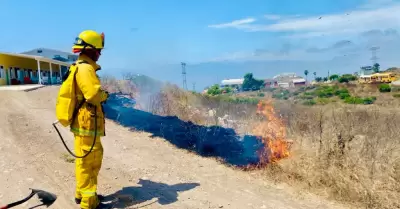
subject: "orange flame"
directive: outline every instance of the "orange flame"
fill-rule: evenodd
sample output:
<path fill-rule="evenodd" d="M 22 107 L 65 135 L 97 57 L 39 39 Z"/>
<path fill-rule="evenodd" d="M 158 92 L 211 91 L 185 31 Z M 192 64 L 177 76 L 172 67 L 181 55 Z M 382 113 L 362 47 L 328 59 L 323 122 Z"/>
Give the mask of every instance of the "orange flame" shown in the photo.
<path fill-rule="evenodd" d="M 286 127 L 282 119 L 276 115 L 275 111 L 271 102 L 272 101 L 260 101 L 257 106 L 257 113 L 265 116 L 267 120 L 265 120 L 255 126 L 253 130 L 253 134 L 260 137 L 265 147 L 265 150 L 259 152 L 260 161 L 260 165 L 262 166 L 272 162 L 275 162 L 280 159 L 284 158 L 289 157 L 289 142 L 286 138 Z"/>

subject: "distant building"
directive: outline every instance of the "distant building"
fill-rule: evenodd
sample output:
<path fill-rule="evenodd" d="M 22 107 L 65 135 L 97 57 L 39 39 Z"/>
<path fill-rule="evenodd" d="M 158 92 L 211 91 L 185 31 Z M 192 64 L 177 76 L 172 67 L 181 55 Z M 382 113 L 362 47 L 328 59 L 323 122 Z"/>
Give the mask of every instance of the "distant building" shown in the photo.
<path fill-rule="evenodd" d="M 306 80 L 303 78 L 294 78 L 296 79 L 292 79 L 292 83 L 294 87 L 301 86 L 305 86 L 306 84 Z"/>
<path fill-rule="evenodd" d="M 359 76 L 363 76 L 372 75 L 374 72 L 372 66 L 365 66 L 361 67 L 361 68 L 358 74 Z"/>
<path fill-rule="evenodd" d="M 40 56 L 64 62 L 71 63 L 75 62 L 78 58 L 78 55 L 72 53 L 60 51 L 61 50 L 57 50 L 45 48 L 38 48 L 28 51 L 20 53 L 29 55 Z"/>
<path fill-rule="evenodd" d="M 241 89 L 244 81 L 244 79 L 224 79 L 226 80 L 222 80 L 220 86 L 222 88 L 226 87 L 230 87 L 235 89 L 237 90 Z"/>
<path fill-rule="evenodd" d="M 58 50 L 51 49 L 45 48 L 37 48 L 32 50 L 20 53 L 23 54 L 37 56 L 45 57 L 46 58 L 55 60 L 71 64 L 77 60 L 78 59 L 78 55 L 71 53 Z M 61 66 L 61 77 L 67 72 L 68 68 L 65 66 Z M 57 74 L 57 72 L 54 72 L 54 74 Z M 54 77 L 55 77 L 59 75 L 54 75 Z"/>
<path fill-rule="evenodd" d="M 273 88 L 278 87 L 278 82 L 276 80 L 272 79 L 264 79 L 264 84 L 265 88 Z"/>
<path fill-rule="evenodd" d="M 290 88 L 290 83 L 286 82 L 278 82 L 278 86 L 282 88 Z"/>
<path fill-rule="evenodd" d="M 61 69 L 67 69 L 70 65 L 70 63 L 64 62 L 58 60 L 50 59 L 46 57 L 35 55 L 31 55 L 14 53 L 0 52 L 0 85 L 9 85 L 32 84 L 56 84 L 61 82 Z"/>
<path fill-rule="evenodd" d="M 298 77 L 296 73 L 282 73 L 273 77 L 273 80 L 277 81 L 278 86 L 284 88 L 289 88 L 293 87 L 306 85 L 306 81 L 303 77 L 299 76 Z"/>
<path fill-rule="evenodd" d="M 297 74 L 295 73 L 282 73 L 280 74 L 279 74 L 273 77 L 273 79 L 277 79 L 287 77 L 297 77 Z"/>

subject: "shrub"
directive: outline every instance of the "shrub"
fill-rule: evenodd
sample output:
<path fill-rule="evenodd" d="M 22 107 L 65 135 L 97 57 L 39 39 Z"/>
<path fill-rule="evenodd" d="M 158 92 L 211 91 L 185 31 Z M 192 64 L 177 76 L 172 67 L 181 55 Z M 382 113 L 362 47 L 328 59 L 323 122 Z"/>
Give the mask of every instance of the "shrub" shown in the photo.
<path fill-rule="evenodd" d="M 373 104 L 376 99 L 376 97 L 368 97 L 364 98 L 358 97 L 350 97 L 352 96 L 345 98 L 344 101 L 345 103 L 350 104 Z"/>
<path fill-rule="evenodd" d="M 339 95 L 343 93 L 345 93 L 349 94 L 349 92 L 347 88 L 341 88 L 343 89 L 339 89 L 335 91 L 335 95 Z"/>
<path fill-rule="evenodd" d="M 368 98 L 364 98 L 364 104 L 373 104 L 373 103 L 375 100 L 371 97 L 366 97 Z"/>
<path fill-rule="evenodd" d="M 348 83 L 349 81 L 350 80 L 346 77 L 341 77 L 337 80 L 341 83 Z"/>
<path fill-rule="evenodd" d="M 378 87 L 380 92 L 390 92 L 391 90 L 391 88 L 389 84 L 380 84 Z"/>
<path fill-rule="evenodd" d="M 347 99 L 345 98 L 350 97 L 350 94 L 348 93 L 340 93 L 339 96 L 340 99 Z"/>
<path fill-rule="evenodd" d="M 218 85 L 213 85 L 212 87 L 207 90 L 207 94 L 215 96 L 216 95 L 218 95 L 222 93 L 222 91 Z"/>
<path fill-rule="evenodd" d="M 352 104 L 363 104 L 364 102 L 364 100 L 362 98 L 358 97 L 350 97 L 352 96 L 345 98 L 344 101 L 345 103 Z"/>
<path fill-rule="evenodd" d="M 259 97 L 265 97 L 265 94 L 261 92 L 260 92 L 256 95 Z"/>
<path fill-rule="evenodd" d="M 316 90 L 315 89 L 315 93 L 318 97 L 323 98 L 328 98 L 333 96 L 334 95 L 334 91 L 335 91 L 333 87 L 321 87 Z"/>
<path fill-rule="evenodd" d="M 311 106 L 316 104 L 316 101 L 313 99 L 309 100 L 307 100 L 303 102 L 303 105 Z"/>
<path fill-rule="evenodd" d="M 290 92 L 289 91 L 285 89 L 286 90 L 278 91 L 272 95 L 272 98 L 281 99 L 287 100 L 289 98 L 290 94 Z"/>
<path fill-rule="evenodd" d="M 394 94 L 393 97 L 398 98 L 400 97 L 400 94 Z"/>

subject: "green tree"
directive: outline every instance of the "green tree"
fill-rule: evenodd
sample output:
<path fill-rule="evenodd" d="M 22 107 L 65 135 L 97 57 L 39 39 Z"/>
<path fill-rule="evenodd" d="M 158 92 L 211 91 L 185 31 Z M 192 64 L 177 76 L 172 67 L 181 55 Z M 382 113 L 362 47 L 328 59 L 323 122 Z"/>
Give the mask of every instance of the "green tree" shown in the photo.
<path fill-rule="evenodd" d="M 308 76 L 309 72 L 310 71 L 306 70 L 305 69 L 304 74 L 306 77 L 306 82 L 308 80 Z"/>
<path fill-rule="evenodd" d="M 315 80 L 316 82 L 320 82 L 324 79 L 321 77 L 316 77 Z"/>
<path fill-rule="evenodd" d="M 213 96 L 218 95 L 222 93 L 222 91 L 219 86 L 220 85 L 216 84 L 212 86 L 207 90 L 207 94 L 208 94 Z"/>
<path fill-rule="evenodd" d="M 245 74 L 243 83 L 242 87 L 244 91 L 254 90 L 258 90 L 264 85 L 264 81 L 262 80 L 258 80 L 254 78 L 252 73 L 248 73 L 246 74 Z"/>
<path fill-rule="evenodd" d="M 329 80 L 337 80 L 339 77 L 340 76 L 336 74 L 332 74 L 334 75 L 329 76 Z"/>
<path fill-rule="evenodd" d="M 316 74 L 318 73 L 314 72 L 313 71 L 314 79 L 315 81 L 316 79 Z M 317 82 L 318 82 L 318 81 L 317 80 Z"/>
<path fill-rule="evenodd" d="M 372 68 L 375 73 L 378 73 L 380 70 L 380 64 L 379 63 L 375 63 Z"/>
<path fill-rule="evenodd" d="M 328 81 L 328 77 L 324 77 L 323 80 L 324 82 Z"/>

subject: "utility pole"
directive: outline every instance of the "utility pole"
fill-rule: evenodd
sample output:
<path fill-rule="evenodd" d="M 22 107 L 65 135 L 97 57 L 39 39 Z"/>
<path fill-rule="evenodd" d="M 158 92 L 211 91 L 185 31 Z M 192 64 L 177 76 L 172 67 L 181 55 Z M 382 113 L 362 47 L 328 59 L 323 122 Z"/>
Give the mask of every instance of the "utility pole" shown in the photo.
<path fill-rule="evenodd" d="M 329 80 L 330 75 L 330 71 L 328 69 L 328 76 L 327 77 L 329 81 L 330 79 Z"/>
<path fill-rule="evenodd" d="M 186 63 L 182 62 L 181 61 L 182 71 L 183 85 L 183 89 L 186 90 L 187 90 L 187 86 L 186 75 Z"/>
<path fill-rule="evenodd" d="M 196 89 L 196 84 L 197 83 L 193 82 L 193 90 L 195 93 Z"/>
<path fill-rule="evenodd" d="M 374 46 L 375 47 L 371 47 L 370 49 L 372 53 L 372 55 L 371 60 L 373 61 L 372 66 L 377 63 L 378 57 L 376 55 L 378 49 L 379 51 L 380 47 Z"/>

